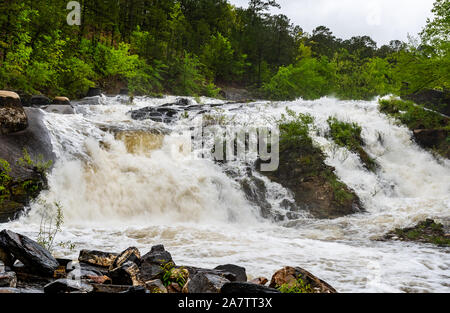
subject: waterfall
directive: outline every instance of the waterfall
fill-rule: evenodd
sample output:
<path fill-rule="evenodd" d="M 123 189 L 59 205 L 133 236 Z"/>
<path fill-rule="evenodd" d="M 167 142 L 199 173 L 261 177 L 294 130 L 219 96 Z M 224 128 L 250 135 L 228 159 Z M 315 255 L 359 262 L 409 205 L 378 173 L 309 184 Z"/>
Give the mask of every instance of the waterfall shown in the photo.
<path fill-rule="evenodd" d="M 216 111 L 239 126 L 271 125 L 288 108 L 297 112 L 312 114 L 316 127 L 311 133 L 314 141 L 325 152 L 327 164 L 334 167 L 339 178 L 357 193 L 368 212 L 331 220 L 316 220 L 305 214 L 295 220 L 276 222 L 261 217 L 256 206 L 248 201 L 236 180 L 225 172 L 232 168 L 237 176 L 246 176 L 246 163 L 238 161 L 231 164 L 215 164 L 211 158 L 193 158 L 189 128 L 203 116 L 194 112 L 170 125 L 163 125 L 149 120 L 133 121 L 127 112 L 133 109 L 173 102 L 175 97 L 156 99 L 137 97 L 132 107 L 119 97 L 103 97 L 100 106 L 79 105 L 74 116 L 46 113 L 45 118 L 58 160 L 49 178 L 49 190 L 40 194 L 40 200 L 49 203 L 59 202 L 63 209 L 65 221 L 61 238 L 76 243 L 77 250 L 87 248 L 118 251 L 129 246 L 137 246 L 146 253 L 152 244 L 164 243 L 178 264 L 212 266 L 227 263 L 235 263 L 245 266 L 250 275 L 268 275 L 285 265 L 301 266 L 315 273 L 343 292 L 416 291 L 450 291 L 448 283 L 448 249 L 413 243 L 381 242 L 373 240 L 396 227 L 410 226 L 425 218 L 431 217 L 448 224 L 450 204 L 450 161 L 437 159 L 414 143 L 410 130 L 377 111 L 377 101 L 340 101 L 333 98 L 324 98 L 314 101 L 270 102 L 264 101 L 245 104 L 226 104 Z M 378 162 L 379 170 L 375 173 L 366 170 L 357 155 L 337 146 L 325 135 L 328 130 L 327 119 L 331 116 L 361 125 L 366 152 Z M 39 229 L 39 201 L 32 204 L 28 215 L 6 225 L 11 229 L 34 237 Z M 289 191 L 264 177 L 258 177 L 265 182 L 268 201 L 275 212 L 283 212 L 279 201 L 292 198 Z M 56 252 L 62 256 L 77 257 L 76 252 L 61 248 Z M 205 102 L 220 104 L 221 100 L 201 99 Z"/>

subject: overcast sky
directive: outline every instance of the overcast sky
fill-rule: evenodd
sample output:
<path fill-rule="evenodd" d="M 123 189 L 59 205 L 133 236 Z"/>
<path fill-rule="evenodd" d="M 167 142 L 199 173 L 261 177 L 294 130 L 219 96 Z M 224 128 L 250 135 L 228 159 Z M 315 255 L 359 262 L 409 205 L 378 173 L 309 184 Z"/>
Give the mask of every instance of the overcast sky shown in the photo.
<path fill-rule="evenodd" d="M 282 13 L 289 17 L 293 23 L 302 27 L 304 31 L 311 33 L 314 28 L 321 25 L 329 27 L 335 36 L 345 39 L 360 35 L 368 35 L 380 45 L 389 43 L 390 40 L 397 39 L 406 41 L 408 33 L 415 36 L 425 27 L 427 17 L 432 17 L 431 9 L 435 0 L 277 0 L 281 6 L 281 10 L 273 8 L 272 13 L 278 14 Z M 233 5 L 247 7 L 248 0 L 229 0 Z"/>

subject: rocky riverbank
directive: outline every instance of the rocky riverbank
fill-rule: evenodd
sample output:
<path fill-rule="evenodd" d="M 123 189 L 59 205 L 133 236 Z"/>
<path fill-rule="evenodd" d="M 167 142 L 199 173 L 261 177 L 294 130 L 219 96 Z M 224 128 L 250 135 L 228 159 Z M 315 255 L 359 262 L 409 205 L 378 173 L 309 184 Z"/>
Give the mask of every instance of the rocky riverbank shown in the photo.
<path fill-rule="evenodd" d="M 231 264 L 221 265 L 211 269 L 176 264 L 171 255 L 162 245 L 154 245 L 147 254 L 142 255 L 137 248 L 131 247 L 119 253 L 87 250 L 80 250 L 78 260 L 58 259 L 54 258 L 51 253 L 30 238 L 4 229 L 0 234 L 0 293 L 222 293 L 226 294 L 239 293 L 337 293 L 335 289 L 327 283 L 300 267 L 285 267 L 275 272 L 270 281 L 263 276 L 248 281 L 245 267 Z"/>

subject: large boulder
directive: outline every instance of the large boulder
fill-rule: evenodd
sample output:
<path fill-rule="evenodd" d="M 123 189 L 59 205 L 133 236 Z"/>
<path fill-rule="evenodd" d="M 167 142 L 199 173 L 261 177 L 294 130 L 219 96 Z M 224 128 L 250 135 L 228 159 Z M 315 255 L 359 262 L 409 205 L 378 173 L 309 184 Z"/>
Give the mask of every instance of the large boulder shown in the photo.
<path fill-rule="evenodd" d="M 171 263 L 175 266 L 171 254 L 167 251 L 165 249 L 163 245 L 157 245 L 152 247 L 150 251 L 141 258 L 141 261 L 139 267 L 142 281 L 148 281 L 160 278 L 160 276 L 163 272 L 163 268 L 166 264 Z"/>
<path fill-rule="evenodd" d="M 415 141 L 421 146 L 425 148 L 433 149 L 439 151 L 440 154 L 450 159 L 450 146 L 447 139 L 448 137 L 448 129 L 414 129 L 413 133 Z"/>
<path fill-rule="evenodd" d="M 297 286 L 299 280 L 301 279 L 306 287 L 308 284 L 311 288 L 313 293 L 338 293 L 334 288 L 324 281 L 318 278 L 309 272 L 299 267 L 284 267 L 276 272 L 272 277 L 269 287 L 272 288 L 278 288 L 284 285 L 291 287 Z"/>
<path fill-rule="evenodd" d="M 43 95 L 34 95 L 33 97 L 32 95 L 30 102 L 32 106 L 34 106 L 38 107 L 43 106 L 50 105 L 52 101 L 47 97 Z"/>
<path fill-rule="evenodd" d="M 4 230 L 0 232 L 0 248 L 5 251 L 13 255 L 15 259 L 19 260 L 29 269 L 37 273 L 47 276 L 53 276 L 54 272 L 59 266 L 58 262 L 49 252 L 36 242 L 27 237 L 8 230 Z"/>
<path fill-rule="evenodd" d="M 23 108 L 28 118 L 28 127 L 21 131 L 4 135 L 0 135 L 0 159 L 6 160 L 9 164 L 11 168 L 9 175 L 11 178 L 9 185 L 9 193 L 4 201 L 0 203 L 0 223 L 16 218 L 29 203 L 29 201 L 37 196 L 41 190 L 46 188 L 47 183 L 44 175 L 35 168 L 18 164 L 17 161 L 24 156 L 25 149 L 33 160 L 53 161 L 56 159 L 51 141 L 49 132 L 43 121 L 43 113 L 38 108 Z"/>
<path fill-rule="evenodd" d="M 356 193 L 339 180 L 335 173 L 335 169 L 325 164 L 325 157 L 320 148 L 314 146 L 312 142 L 304 142 L 295 143 L 288 141 L 284 142 L 280 142 L 279 159 L 279 167 L 274 171 L 261 171 L 260 173 L 266 176 L 272 181 L 278 183 L 292 192 L 295 200 L 295 205 L 298 209 L 307 211 L 316 218 L 327 219 L 336 218 L 352 214 L 363 212 L 364 210 Z M 260 171 L 262 162 L 259 158 L 256 163 L 256 169 Z"/>
<path fill-rule="evenodd" d="M 94 87 L 90 87 L 87 93 L 86 97 L 91 97 L 100 96 L 101 94 L 101 89 L 99 88 Z"/>
<path fill-rule="evenodd" d="M 0 91 L 0 135 L 6 135 L 12 133 L 24 130 L 28 127 L 28 121 L 27 116 L 22 106 L 20 98 L 16 93 L 8 91 Z"/>

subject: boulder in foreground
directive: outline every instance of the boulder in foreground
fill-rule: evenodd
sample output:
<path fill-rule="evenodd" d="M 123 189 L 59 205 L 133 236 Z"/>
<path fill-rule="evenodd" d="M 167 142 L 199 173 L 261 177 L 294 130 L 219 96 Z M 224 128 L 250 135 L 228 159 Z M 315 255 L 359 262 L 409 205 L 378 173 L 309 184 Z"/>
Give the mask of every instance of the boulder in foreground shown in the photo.
<path fill-rule="evenodd" d="M 274 288 L 280 289 L 281 287 L 292 288 L 298 287 L 300 288 L 304 288 L 310 293 L 338 293 L 334 288 L 324 281 L 318 278 L 309 272 L 299 267 L 284 267 L 276 272 L 272 277 L 269 287 Z"/>
<path fill-rule="evenodd" d="M 3 230 L 0 234 L 0 248 L 8 253 L 9 253 L 22 262 L 26 267 L 35 272 L 49 277 L 53 276 L 54 272 L 59 266 L 58 262 L 49 252 L 36 242 L 27 237 L 8 230 Z"/>

